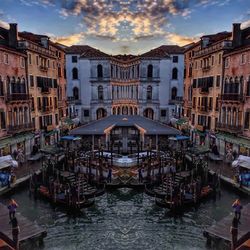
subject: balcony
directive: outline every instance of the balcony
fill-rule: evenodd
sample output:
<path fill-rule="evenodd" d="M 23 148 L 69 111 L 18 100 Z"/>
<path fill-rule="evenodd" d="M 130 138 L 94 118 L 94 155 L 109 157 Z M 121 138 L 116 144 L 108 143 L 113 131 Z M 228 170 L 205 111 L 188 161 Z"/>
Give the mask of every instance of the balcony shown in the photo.
<path fill-rule="evenodd" d="M 210 66 L 204 66 L 203 68 L 202 66 L 202 71 L 205 72 L 209 71 L 211 68 Z"/>
<path fill-rule="evenodd" d="M 53 106 L 43 106 L 40 111 L 44 113 L 49 113 L 53 111 Z"/>
<path fill-rule="evenodd" d="M 7 102 L 23 102 L 31 100 L 31 95 L 24 93 L 11 93 L 13 94 L 8 94 L 7 97 Z"/>
<path fill-rule="evenodd" d="M 239 102 L 243 102 L 244 100 L 244 96 L 242 94 L 234 93 L 226 93 L 219 96 L 219 98 L 220 100 L 225 101 L 230 101 Z"/>
<path fill-rule="evenodd" d="M 10 134 L 21 132 L 28 131 L 36 129 L 35 128 L 33 123 L 25 123 L 27 124 L 13 125 L 8 126 L 7 131 L 8 129 L 8 133 L 12 133 Z"/>
<path fill-rule="evenodd" d="M 41 93 L 44 94 L 50 94 L 51 92 L 51 88 L 47 87 L 48 86 L 44 86 L 42 87 L 41 88 Z"/>
<path fill-rule="evenodd" d="M 198 106 L 198 110 L 201 112 L 208 112 L 208 107 L 206 106 Z"/>
<path fill-rule="evenodd" d="M 44 66 L 41 66 L 39 67 L 41 71 L 46 72 L 48 71 L 48 67 Z"/>
<path fill-rule="evenodd" d="M 243 131 L 243 127 L 240 125 L 230 125 L 223 123 L 219 123 L 219 121 L 216 125 L 216 128 L 219 130 L 228 132 L 233 133 L 241 133 Z"/>
<path fill-rule="evenodd" d="M 208 94 L 209 92 L 209 88 L 207 85 L 206 87 L 202 87 L 199 89 L 199 93 L 202 94 Z"/>

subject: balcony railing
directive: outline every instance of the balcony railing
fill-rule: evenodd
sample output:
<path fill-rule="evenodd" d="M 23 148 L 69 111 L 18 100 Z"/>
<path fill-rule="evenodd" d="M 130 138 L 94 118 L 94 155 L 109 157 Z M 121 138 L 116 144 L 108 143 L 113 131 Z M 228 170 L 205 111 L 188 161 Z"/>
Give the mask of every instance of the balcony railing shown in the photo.
<path fill-rule="evenodd" d="M 206 106 L 199 106 L 198 109 L 199 111 L 204 112 L 208 112 L 208 107 Z"/>
<path fill-rule="evenodd" d="M 242 94 L 234 93 L 226 93 L 219 96 L 220 101 L 221 100 L 228 101 L 240 101 L 238 102 L 244 101 L 244 96 Z"/>
<path fill-rule="evenodd" d="M 11 93 L 13 94 L 8 94 L 7 96 L 7 100 L 8 102 L 19 101 L 29 101 L 31 99 L 31 95 L 24 93 Z"/>
<path fill-rule="evenodd" d="M 209 92 L 209 87 L 207 86 L 205 87 L 201 87 L 199 92 L 201 93 L 199 94 L 208 94 Z"/>
<path fill-rule="evenodd" d="M 42 87 L 41 88 L 41 93 L 44 94 L 49 94 L 51 92 L 51 88 L 50 88 L 46 86 Z"/>
<path fill-rule="evenodd" d="M 203 67 L 202 68 L 203 73 L 204 72 L 209 71 L 211 67 L 209 66 L 205 66 Z"/>
<path fill-rule="evenodd" d="M 8 126 L 7 130 L 8 130 L 9 133 L 16 133 L 21 131 L 25 131 L 32 130 L 35 128 L 33 123 L 25 123 L 27 124 L 12 125 Z"/>
<path fill-rule="evenodd" d="M 44 66 L 40 66 L 40 70 L 42 71 L 46 71 L 44 72 L 48 71 L 48 67 Z"/>
<path fill-rule="evenodd" d="M 41 108 L 41 112 L 45 112 L 43 113 L 47 112 L 51 112 L 53 110 L 53 106 L 45 106 Z"/>
<path fill-rule="evenodd" d="M 219 123 L 219 121 L 216 125 L 216 128 L 219 130 L 230 132 L 235 132 L 237 133 L 242 132 L 243 128 L 243 126 L 239 125 L 231 125 L 223 123 Z"/>

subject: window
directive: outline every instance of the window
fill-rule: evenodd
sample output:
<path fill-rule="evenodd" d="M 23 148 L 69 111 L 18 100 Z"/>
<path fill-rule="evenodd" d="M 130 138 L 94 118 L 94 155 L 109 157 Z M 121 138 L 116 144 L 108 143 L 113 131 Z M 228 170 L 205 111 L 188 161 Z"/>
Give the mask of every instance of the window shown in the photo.
<path fill-rule="evenodd" d="M 228 56 L 225 60 L 225 66 L 226 68 L 229 67 L 229 58 Z"/>
<path fill-rule="evenodd" d="M 173 56 L 173 63 L 178 63 L 178 56 Z"/>
<path fill-rule="evenodd" d="M 72 56 L 72 63 L 77 63 L 77 56 Z"/>
<path fill-rule="evenodd" d="M 84 110 L 84 117 L 89 117 L 89 110 Z"/>
<path fill-rule="evenodd" d="M 57 126 L 59 123 L 58 114 L 55 114 L 55 122 Z"/>
<path fill-rule="evenodd" d="M 175 87 L 173 87 L 171 91 L 171 100 L 175 100 L 177 96 L 177 88 Z"/>
<path fill-rule="evenodd" d="M 153 67 L 150 63 L 150 65 L 148 65 L 147 72 L 147 76 L 148 78 L 152 78 L 153 76 Z"/>
<path fill-rule="evenodd" d="M 79 91 L 77 87 L 74 87 L 73 90 L 73 94 L 74 100 L 78 100 L 79 98 Z"/>
<path fill-rule="evenodd" d="M 28 61 L 31 66 L 32 63 L 32 55 L 30 54 L 28 54 Z"/>
<path fill-rule="evenodd" d="M 97 77 L 99 78 L 103 78 L 103 69 L 102 65 L 99 64 L 97 67 Z"/>
<path fill-rule="evenodd" d="M 35 110 L 34 97 L 32 97 L 31 102 L 31 111 L 34 111 Z"/>
<path fill-rule="evenodd" d="M 50 60 L 48 60 L 47 63 L 47 67 L 50 68 Z"/>
<path fill-rule="evenodd" d="M 215 110 L 218 111 L 219 109 L 219 104 L 218 97 L 216 97 L 216 105 Z"/>
<path fill-rule="evenodd" d="M 100 84 L 100 86 L 98 86 L 98 98 L 99 100 L 103 100 L 103 88 Z"/>
<path fill-rule="evenodd" d="M 214 63 L 214 56 L 212 56 L 211 59 L 211 64 L 213 67 Z"/>
<path fill-rule="evenodd" d="M 29 78 L 30 82 L 30 87 L 34 87 L 34 76 L 32 75 L 30 75 L 30 80 Z"/>
<path fill-rule="evenodd" d="M 58 105 L 57 99 L 58 98 L 54 97 L 54 108 L 57 109 Z"/>
<path fill-rule="evenodd" d="M 218 59 L 218 64 L 221 64 L 221 60 L 222 56 L 223 55 L 219 54 Z"/>
<path fill-rule="evenodd" d="M 20 67 L 24 68 L 25 66 L 25 60 L 22 56 L 20 59 Z"/>
<path fill-rule="evenodd" d="M 4 96 L 4 85 L 1 75 L 0 78 L 0 96 Z"/>
<path fill-rule="evenodd" d="M 4 56 L 4 63 L 7 64 L 9 63 L 9 59 L 8 54 L 5 53 Z"/>
<path fill-rule="evenodd" d="M 72 79 L 78 79 L 78 69 L 77 68 L 73 68 L 72 71 Z"/>
<path fill-rule="evenodd" d="M 216 87 L 220 87 L 220 75 L 217 75 L 216 80 Z"/>
<path fill-rule="evenodd" d="M 246 63 L 246 54 L 244 53 L 245 54 L 241 54 L 241 62 L 239 63 L 244 64 Z"/>
<path fill-rule="evenodd" d="M 250 76 L 249 76 L 247 84 L 247 91 L 246 95 L 249 96 L 250 96 Z"/>
<path fill-rule="evenodd" d="M 172 73 L 172 79 L 178 79 L 178 72 L 177 68 L 173 68 Z"/>
<path fill-rule="evenodd" d="M 193 126 L 195 122 L 195 114 L 192 114 L 192 117 L 191 122 Z"/>
<path fill-rule="evenodd" d="M 39 65 L 39 56 L 36 56 L 36 65 Z"/>
<path fill-rule="evenodd" d="M 152 86 L 148 86 L 147 89 L 147 100 L 152 100 Z"/>
<path fill-rule="evenodd" d="M 0 110 L 0 129 L 6 129 L 6 123 L 5 112 L 2 110 Z"/>
<path fill-rule="evenodd" d="M 161 117 L 166 117 L 166 110 L 161 110 Z"/>
<path fill-rule="evenodd" d="M 246 112 L 245 115 L 244 127 L 245 129 L 249 129 L 250 116 L 250 112 Z"/>

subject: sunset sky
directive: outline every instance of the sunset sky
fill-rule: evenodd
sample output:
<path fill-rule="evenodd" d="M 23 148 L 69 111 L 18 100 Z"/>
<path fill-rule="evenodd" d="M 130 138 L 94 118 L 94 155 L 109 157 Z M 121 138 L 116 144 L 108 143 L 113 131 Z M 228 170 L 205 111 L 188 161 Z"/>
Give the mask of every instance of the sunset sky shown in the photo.
<path fill-rule="evenodd" d="M 192 42 L 204 34 L 210 34 L 222 31 L 231 31 L 232 22 L 241 22 L 243 27 L 250 26 L 250 0 L 0 0 L 0 25 L 7 28 L 7 23 L 14 22 L 18 23 L 20 31 L 29 31 L 35 33 L 48 35 L 53 39 L 66 45 L 79 44 L 87 44 L 111 54 L 126 53 L 138 54 L 164 44 L 176 44 L 183 45 Z"/>

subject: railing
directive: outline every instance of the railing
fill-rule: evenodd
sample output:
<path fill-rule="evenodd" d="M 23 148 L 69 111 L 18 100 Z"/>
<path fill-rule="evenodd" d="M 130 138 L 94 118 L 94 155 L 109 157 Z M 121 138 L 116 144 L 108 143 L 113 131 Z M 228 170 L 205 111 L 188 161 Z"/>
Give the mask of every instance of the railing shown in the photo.
<path fill-rule="evenodd" d="M 41 112 L 51 112 L 53 110 L 53 106 L 44 106 L 43 108 L 42 106 Z"/>
<path fill-rule="evenodd" d="M 41 71 L 48 71 L 48 67 L 45 66 L 41 66 L 39 67 Z"/>
<path fill-rule="evenodd" d="M 27 124 L 12 125 L 8 126 L 7 130 L 11 133 L 20 131 L 21 129 L 22 131 L 33 130 L 35 128 L 33 123 L 25 123 Z"/>
<path fill-rule="evenodd" d="M 241 132 L 243 130 L 243 126 L 239 125 L 231 125 L 223 123 L 218 122 L 216 125 L 216 127 L 217 129 L 229 132 Z"/>
<path fill-rule="evenodd" d="M 14 101 L 27 101 L 31 99 L 31 95 L 24 93 L 11 93 L 13 94 L 8 94 L 7 97 L 7 101 L 11 102 Z"/>
<path fill-rule="evenodd" d="M 120 104 L 132 104 L 136 105 L 138 104 L 138 100 L 136 99 L 132 100 L 134 99 L 113 99 L 112 102 L 113 105 Z M 149 101 L 153 102 L 155 100 L 150 99 L 152 100 L 146 100 Z"/>
<path fill-rule="evenodd" d="M 226 93 L 219 96 L 220 101 L 221 100 L 228 101 L 244 101 L 244 96 L 242 94 L 234 93 Z"/>
<path fill-rule="evenodd" d="M 41 87 L 41 93 L 45 94 L 49 94 L 51 91 L 51 89 L 50 88 L 46 86 L 47 87 L 43 86 L 45 87 Z"/>
<path fill-rule="evenodd" d="M 201 95 L 202 94 L 208 94 L 209 92 L 209 87 L 208 86 L 206 87 L 201 87 L 199 91 Z"/>
<path fill-rule="evenodd" d="M 205 72 L 210 70 L 212 68 L 209 66 L 204 66 L 203 68 L 202 66 L 202 71 Z"/>

